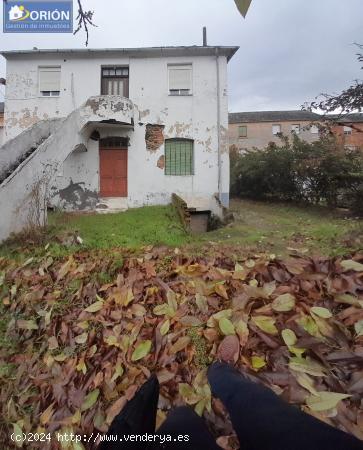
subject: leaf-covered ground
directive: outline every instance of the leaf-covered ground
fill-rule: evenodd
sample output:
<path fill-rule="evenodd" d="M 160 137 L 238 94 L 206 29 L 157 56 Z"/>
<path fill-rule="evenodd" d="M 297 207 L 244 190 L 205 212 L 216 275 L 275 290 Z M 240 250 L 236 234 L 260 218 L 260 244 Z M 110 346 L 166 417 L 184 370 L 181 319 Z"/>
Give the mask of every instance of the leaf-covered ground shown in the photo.
<path fill-rule="evenodd" d="M 90 435 L 94 431 L 105 432 L 113 418 L 152 372 L 157 372 L 161 385 L 158 419 L 159 425 L 173 406 L 187 403 L 204 415 L 220 444 L 227 450 L 239 447 L 221 403 L 212 397 L 205 376 L 206 368 L 215 357 L 218 345 L 227 334 L 238 334 L 241 354 L 236 365 L 258 378 L 289 402 L 329 423 L 363 439 L 363 254 L 356 254 L 346 259 L 291 256 L 283 260 L 267 254 L 250 255 L 247 259 L 234 250 L 215 246 L 202 257 L 191 257 L 179 250 L 148 247 L 136 255 L 121 252 L 83 251 L 66 258 L 54 259 L 46 252 L 22 263 L 0 257 L 0 408 L 0 440 L 3 448 L 12 448 L 9 439 L 11 432 L 71 432 Z M 65 449 L 76 450 L 89 447 L 71 443 Z M 44 442 L 39 448 L 50 448 Z"/>

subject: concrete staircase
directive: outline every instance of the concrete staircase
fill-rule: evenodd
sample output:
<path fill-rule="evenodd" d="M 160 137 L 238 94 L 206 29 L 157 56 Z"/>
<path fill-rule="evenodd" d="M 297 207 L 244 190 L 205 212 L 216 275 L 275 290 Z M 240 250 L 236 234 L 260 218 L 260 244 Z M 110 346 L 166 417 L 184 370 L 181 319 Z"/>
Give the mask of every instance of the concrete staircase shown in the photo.
<path fill-rule="evenodd" d="M 130 100 L 119 96 L 100 96 L 89 98 L 82 106 L 75 110 L 65 118 L 57 121 L 43 121 L 10 141 L 0 148 L 0 209 L 1 213 L 0 226 L 0 242 L 9 237 L 10 233 L 22 231 L 26 227 L 37 225 L 45 225 L 47 214 L 46 209 L 50 183 L 57 171 L 68 155 L 82 146 L 86 149 L 89 136 L 100 123 L 128 124 L 133 125 L 134 121 L 134 106 Z"/>
<path fill-rule="evenodd" d="M 36 123 L 15 138 L 10 140 L 0 148 L 0 186 L 28 157 L 35 152 L 40 145 L 53 133 L 54 133 L 61 124 L 62 119 L 51 119 L 53 120 L 41 121 Z"/>

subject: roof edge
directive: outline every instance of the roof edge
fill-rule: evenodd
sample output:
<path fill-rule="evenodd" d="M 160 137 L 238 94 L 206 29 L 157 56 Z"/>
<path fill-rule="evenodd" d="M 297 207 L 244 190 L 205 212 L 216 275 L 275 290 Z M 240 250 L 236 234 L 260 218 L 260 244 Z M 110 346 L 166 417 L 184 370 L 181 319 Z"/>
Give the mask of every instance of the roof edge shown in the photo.
<path fill-rule="evenodd" d="M 0 51 L 0 55 L 8 59 L 9 57 L 21 55 L 50 54 L 80 54 L 84 55 L 98 53 L 119 53 L 132 55 L 143 54 L 160 54 L 165 56 L 169 53 L 198 52 L 203 56 L 209 56 L 213 54 L 218 50 L 219 54 L 223 56 L 226 56 L 228 61 L 233 57 L 240 47 L 238 46 L 160 46 L 158 47 L 121 48 L 95 48 L 91 49 L 87 48 L 63 49 L 37 49 L 37 48 L 26 50 L 8 50 Z"/>
<path fill-rule="evenodd" d="M 262 110 L 258 111 L 251 111 L 229 112 L 229 122 L 233 124 L 234 123 L 274 122 L 279 121 L 285 121 L 298 120 L 303 121 L 318 120 L 322 118 L 322 116 L 316 113 L 303 110 Z"/>

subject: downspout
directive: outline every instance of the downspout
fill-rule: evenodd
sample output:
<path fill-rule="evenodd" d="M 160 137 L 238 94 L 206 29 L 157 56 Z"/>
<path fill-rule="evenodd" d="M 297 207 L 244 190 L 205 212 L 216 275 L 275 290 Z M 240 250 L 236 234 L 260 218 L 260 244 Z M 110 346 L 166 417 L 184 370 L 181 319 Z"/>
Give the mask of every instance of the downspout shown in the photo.
<path fill-rule="evenodd" d="M 72 71 L 71 76 L 71 90 L 72 102 L 73 110 L 77 109 L 76 108 L 75 94 L 74 85 L 74 74 Z"/>
<path fill-rule="evenodd" d="M 219 200 L 221 200 L 221 179 L 222 175 L 221 160 L 221 145 L 220 147 L 221 139 L 221 114 L 220 107 L 221 103 L 220 94 L 220 79 L 219 50 L 218 46 L 215 50 L 216 60 L 217 82 L 217 134 L 218 156 L 218 192 Z"/>

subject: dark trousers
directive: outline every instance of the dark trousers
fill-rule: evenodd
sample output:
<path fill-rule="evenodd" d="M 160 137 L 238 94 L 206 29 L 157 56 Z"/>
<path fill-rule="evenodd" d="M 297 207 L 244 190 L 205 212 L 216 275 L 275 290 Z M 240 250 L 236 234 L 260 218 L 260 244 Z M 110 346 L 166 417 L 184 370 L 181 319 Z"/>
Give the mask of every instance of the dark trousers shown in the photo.
<path fill-rule="evenodd" d="M 245 379 L 238 371 L 228 364 L 220 363 L 215 363 L 208 369 L 208 379 L 212 389 L 212 394 L 223 402 L 229 413 L 242 450 L 363 450 L 363 443 L 355 437 L 334 428 L 318 420 L 283 401 L 273 392 L 269 389 Z M 170 435 L 172 440 L 163 444 L 137 445 L 107 445 L 101 446 L 102 450 L 112 450 L 117 448 L 138 450 L 153 449 L 220 450 L 204 421 L 190 407 L 180 407 L 171 412 L 166 420 L 156 433 L 160 435 Z M 111 427 L 113 433 L 141 433 L 145 431 L 146 418 L 139 419 L 140 410 L 144 412 L 153 410 L 150 424 L 147 428 L 149 433 L 153 433 L 156 409 L 155 398 L 159 393 L 155 391 L 156 379 L 150 381 L 142 389 L 149 388 L 153 395 L 143 392 L 145 400 L 140 404 L 137 396 L 130 402 L 115 420 Z M 136 415 L 132 410 L 139 411 Z M 187 434 L 189 440 L 184 440 Z"/>
<path fill-rule="evenodd" d="M 297 408 L 286 403 L 269 389 L 243 378 L 239 372 L 229 365 L 222 363 L 215 363 L 208 369 L 208 379 L 212 390 L 212 394 L 223 402 L 229 413 L 242 450 L 363 450 L 363 443 L 354 437 L 330 426 L 301 411 Z M 220 449 L 208 429 L 204 421 L 190 407 L 180 407 L 171 412 L 166 420 L 156 433 L 160 435 L 171 435 L 173 441 L 151 446 L 142 446 L 137 449 L 161 449 L 216 450 Z M 188 440 L 178 441 L 184 435 L 188 435 Z M 125 432 L 118 427 L 118 433 Z M 123 446 L 118 448 L 137 448 Z"/>

